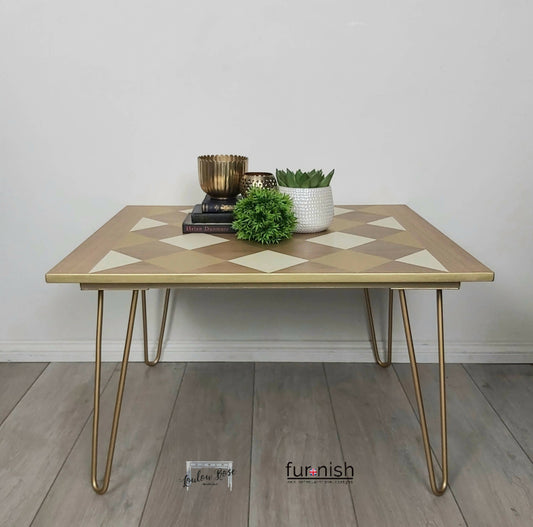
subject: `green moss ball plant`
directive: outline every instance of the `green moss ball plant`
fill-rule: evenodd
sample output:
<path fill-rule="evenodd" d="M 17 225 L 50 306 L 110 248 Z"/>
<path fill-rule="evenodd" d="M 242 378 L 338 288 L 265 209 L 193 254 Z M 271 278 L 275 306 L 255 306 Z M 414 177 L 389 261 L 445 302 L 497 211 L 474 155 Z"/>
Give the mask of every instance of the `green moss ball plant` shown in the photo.
<path fill-rule="evenodd" d="M 264 244 L 274 244 L 291 237 L 296 225 L 296 218 L 292 209 L 292 201 L 290 197 L 275 190 L 262 188 L 253 188 L 246 197 L 238 201 L 235 207 L 233 227 L 236 231 L 238 239 L 254 241 Z"/>

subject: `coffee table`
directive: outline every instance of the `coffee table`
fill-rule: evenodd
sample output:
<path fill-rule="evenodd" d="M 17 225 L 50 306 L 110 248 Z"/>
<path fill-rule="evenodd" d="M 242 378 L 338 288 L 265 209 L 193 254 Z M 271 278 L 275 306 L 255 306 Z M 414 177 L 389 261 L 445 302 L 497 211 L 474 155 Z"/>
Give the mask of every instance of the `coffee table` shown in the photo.
<path fill-rule="evenodd" d="M 461 282 L 493 281 L 494 273 L 405 205 L 348 205 L 336 207 L 334 220 L 328 231 L 312 234 L 299 234 L 277 245 L 267 246 L 239 240 L 232 234 L 206 233 L 182 234 L 181 224 L 191 208 L 186 206 L 127 206 L 46 274 L 46 281 L 56 283 L 79 283 L 82 290 L 97 290 L 96 350 L 91 472 L 93 489 L 100 495 L 108 491 L 139 291 L 141 295 L 145 363 L 152 367 L 160 361 L 171 289 L 190 287 L 207 288 L 362 288 L 364 293 L 371 345 L 376 363 L 386 369 L 392 362 L 393 290 L 398 291 L 416 398 L 431 490 L 437 496 L 445 492 L 448 482 L 444 340 L 442 289 L 459 289 Z M 435 476 L 405 292 L 409 289 L 432 289 L 436 291 L 441 437 L 441 476 L 438 483 Z M 132 290 L 132 295 L 122 363 L 103 480 L 98 482 L 97 469 L 103 310 L 104 293 L 106 289 Z M 146 291 L 153 288 L 166 290 L 157 350 L 153 359 L 149 359 L 147 330 Z M 379 353 L 373 320 L 370 289 L 385 288 L 389 290 L 388 313 L 388 345 L 383 359 Z"/>

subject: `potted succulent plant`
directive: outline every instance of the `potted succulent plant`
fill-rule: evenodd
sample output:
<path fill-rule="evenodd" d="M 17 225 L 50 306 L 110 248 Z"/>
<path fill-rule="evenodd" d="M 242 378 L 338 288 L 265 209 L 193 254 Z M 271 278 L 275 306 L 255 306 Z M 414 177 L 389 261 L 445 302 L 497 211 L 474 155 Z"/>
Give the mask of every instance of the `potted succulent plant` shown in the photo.
<path fill-rule="evenodd" d="M 311 233 L 326 230 L 332 222 L 334 214 L 334 206 L 330 183 L 333 176 L 334 170 L 325 175 L 322 170 L 312 170 L 308 172 L 276 169 L 276 175 L 278 182 L 279 191 L 290 196 L 292 200 L 294 213 L 298 221 L 294 233 Z"/>

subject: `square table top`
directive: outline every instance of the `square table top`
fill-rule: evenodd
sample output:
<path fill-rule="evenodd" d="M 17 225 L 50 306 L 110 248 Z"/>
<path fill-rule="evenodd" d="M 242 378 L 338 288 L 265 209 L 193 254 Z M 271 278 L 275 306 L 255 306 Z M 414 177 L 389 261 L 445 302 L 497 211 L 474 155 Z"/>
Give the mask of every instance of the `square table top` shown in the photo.
<path fill-rule="evenodd" d="M 405 205 L 345 205 L 336 207 L 333 223 L 327 231 L 310 234 L 297 234 L 279 244 L 266 246 L 258 243 L 238 240 L 234 234 L 182 234 L 182 223 L 191 207 L 183 206 L 128 206 L 123 209 L 46 274 L 46 282 L 79 283 L 88 288 L 137 285 L 152 287 L 187 285 L 250 285 L 337 286 L 346 285 L 358 287 L 402 285 L 427 287 L 431 284 L 447 284 L 453 287 L 464 281 L 493 281 L 494 273 Z"/>

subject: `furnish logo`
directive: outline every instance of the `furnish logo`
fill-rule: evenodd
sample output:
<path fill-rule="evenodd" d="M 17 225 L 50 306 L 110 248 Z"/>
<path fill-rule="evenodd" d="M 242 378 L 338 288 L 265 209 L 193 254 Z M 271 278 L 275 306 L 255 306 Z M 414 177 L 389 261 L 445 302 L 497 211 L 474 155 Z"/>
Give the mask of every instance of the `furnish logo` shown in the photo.
<path fill-rule="evenodd" d="M 344 465 L 334 465 L 330 460 L 329 464 L 316 465 L 296 466 L 292 461 L 288 461 L 285 467 L 286 471 L 286 478 L 288 483 L 300 482 L 303 483 L 339 483 L 352 484 L 354 477 L 354 467 L 344 462 Z"/>

